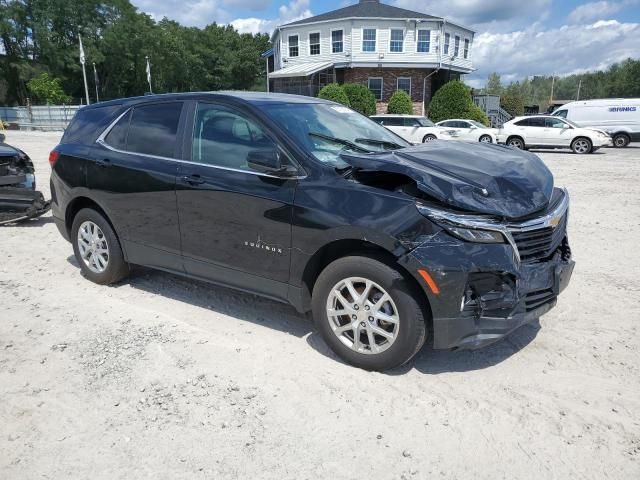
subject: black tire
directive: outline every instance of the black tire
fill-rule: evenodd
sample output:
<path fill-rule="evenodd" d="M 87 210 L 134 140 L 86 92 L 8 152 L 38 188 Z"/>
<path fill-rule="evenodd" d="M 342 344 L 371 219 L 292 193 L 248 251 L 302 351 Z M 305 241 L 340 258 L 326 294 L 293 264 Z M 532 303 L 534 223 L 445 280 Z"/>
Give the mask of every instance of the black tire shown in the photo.
<path fill-rule="evenodd" d="M 86 208 L 79 211 L 74 218 L 71 231 L 71 241 L 73 246 L 74 254 L 84 276 L 93 282 L 98 284 L 105 285 L 116 283 L 126 277 L 129 273 L 129 264 L 125 262 L 123 253 L 118 239 L 112 227 L 102 214 L 95 210 L 90 208 Z M 91 270 L 80 254 L 80 248 L 78 238 L 78 232 L 82 224 L 87 221 L 92 222 L 100 228 L 106 241 L 108 253 L 108 260 L 105 270 L 99 273 Z"/>
<path fill-rule="evenodd" d="M 593 145 L 590 139 L 586 137 L 579 137 L 572 140 L 571 147 L 572 151 L 576 154 L 587 154 L 592 153 L 593 149 Z"/>
<path fill-rule="evenodd" d="M 630 137 L 626 134 L 622 133 L 618 133 L 613 136 L 613 146 L 617 148 L 624 148 L 628 146 L 630 142 Z"/>
<path fill-rule="evenodd" d="M 437 140 L 437 137 L 435 135 L 431 134 L 427 134 L 423 139 L 423 143 L 427 143 L 432 141 Z"/>
<path fill-rule="evenodd" d="M 493 143 L 493 140 L 491 136 L 489 135 L 483 135 L 479 138 L 479 142 L 482 143 Z"/>
<path fill-rule="evenodd" d="M 506 144 L 511 147 L 514 148 L 518 149 L 523 150 L 526 148 L 525 143 L 523 139 L 519 137 L 510 137 L 509 139 L 508 137 Z"/>
<path fill-rule="evenodd" d="M 426 324 L 423 311 L 417 299 L 415 289 L 399 271 L 383 262 L 369 257 L 359 256 L 351 256 L 339 259 L 328 265 L 320 274 L 313 289 L 312 302 L 314 320 L 327 344 L 340 358 L 354 366 L 368 370 L 382 371 L 401 366 L 413 358 L 423 345 L 426 338 Z M 330 294 L 338 283 L 350 277 L 358 277 L 370 280 L 386 291 L 397 308 L 398 328 L 395 339 L 387 349 L 375 354 L 359 353 L 343 343 L 334 332 L 326 310 Z M 351 335 L 355 335 L 352 330 Z"/>

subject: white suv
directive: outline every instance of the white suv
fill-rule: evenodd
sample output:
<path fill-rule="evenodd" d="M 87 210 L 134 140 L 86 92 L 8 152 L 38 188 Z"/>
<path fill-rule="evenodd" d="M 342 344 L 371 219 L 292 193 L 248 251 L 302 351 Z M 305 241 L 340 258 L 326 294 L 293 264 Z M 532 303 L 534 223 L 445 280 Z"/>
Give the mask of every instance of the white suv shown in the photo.
<path fill-rule="evenodd" d="M 382 114 L 369 117 L 374 121 L 380 124 L 409 142 L 414 144 L 432 141 L 437 139 L 446 140 L 457 139 L 457 136 L 453 130 L 442 128 L 435 126 L 433 122 L 426 117 L 414 115 L 404 115 Z"/>
<path fill-rule="evenodd" d="M 571 148 L 576 154 L 585 154 L 594 152 L 600 148 L 612 145 L 612 139 L 606 132 L 594 129 L 583 128 L 572 122 L 562 118 L 550 116 L 530 116 L 515 118 L 504 124 L 503 128 L 499 130 L 498 142 L 520 149 L 537 148 Z"/>
<path fill-rule="evenodd" d="M 476 121 L 461 119 L 449 119 L 437 123 L 436 125 L 457 132 L 457 140 L 487 143 L 496 143 L 496 138 L 497 130 L 488 127 Z"/>

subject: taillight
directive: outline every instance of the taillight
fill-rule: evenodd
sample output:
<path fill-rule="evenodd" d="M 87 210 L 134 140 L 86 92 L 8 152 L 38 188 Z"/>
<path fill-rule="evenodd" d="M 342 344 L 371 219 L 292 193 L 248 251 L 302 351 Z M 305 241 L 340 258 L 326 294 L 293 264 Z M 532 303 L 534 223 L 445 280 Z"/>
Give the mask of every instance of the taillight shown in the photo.
<path fill-rule="evenodd" d="M 52 150 L 49 155 L 49 163 L 51 167 L 52 169 L 59 158 L 60 155 L 58 151 Z"/>

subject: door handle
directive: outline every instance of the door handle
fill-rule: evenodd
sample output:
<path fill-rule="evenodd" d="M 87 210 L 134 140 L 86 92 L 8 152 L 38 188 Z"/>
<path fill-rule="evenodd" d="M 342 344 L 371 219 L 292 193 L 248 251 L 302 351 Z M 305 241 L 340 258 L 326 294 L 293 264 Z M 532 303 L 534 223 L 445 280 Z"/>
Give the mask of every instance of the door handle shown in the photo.
<path fill-rule="evenodd" d="M 96 160 L 96 164 L 100 167 L 102 168 L 106 168 L 111 166 L 111 162 L 110 160 L 105 158 L 106 159 L 100 159 Z"/>
<path fill-rule="evenodd" d="M 187 183 L 191 185 L 200 185 L 205 183 L 205 180 L 200 177 L 200 175 L 194 174 L 195 175 L 183 176 L 181 177 L 181 181 L 185 183 Z"/>

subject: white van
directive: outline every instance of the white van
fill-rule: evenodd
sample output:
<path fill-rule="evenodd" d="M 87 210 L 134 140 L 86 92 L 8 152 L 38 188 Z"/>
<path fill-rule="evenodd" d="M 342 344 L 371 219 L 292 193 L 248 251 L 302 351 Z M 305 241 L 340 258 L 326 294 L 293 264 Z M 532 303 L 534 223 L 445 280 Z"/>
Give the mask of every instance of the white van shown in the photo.
<path fill-rule="evenodd" d="M 606 131 L 613 137 L 613 146 L 618 147 L 625 147 L 631 142 L 640 141 L 640 99 L 612 99 L 577 101 L 566 104 L 556 110 L 552 115 L 565 118 L 583 127 L 595 128 Z"/>

